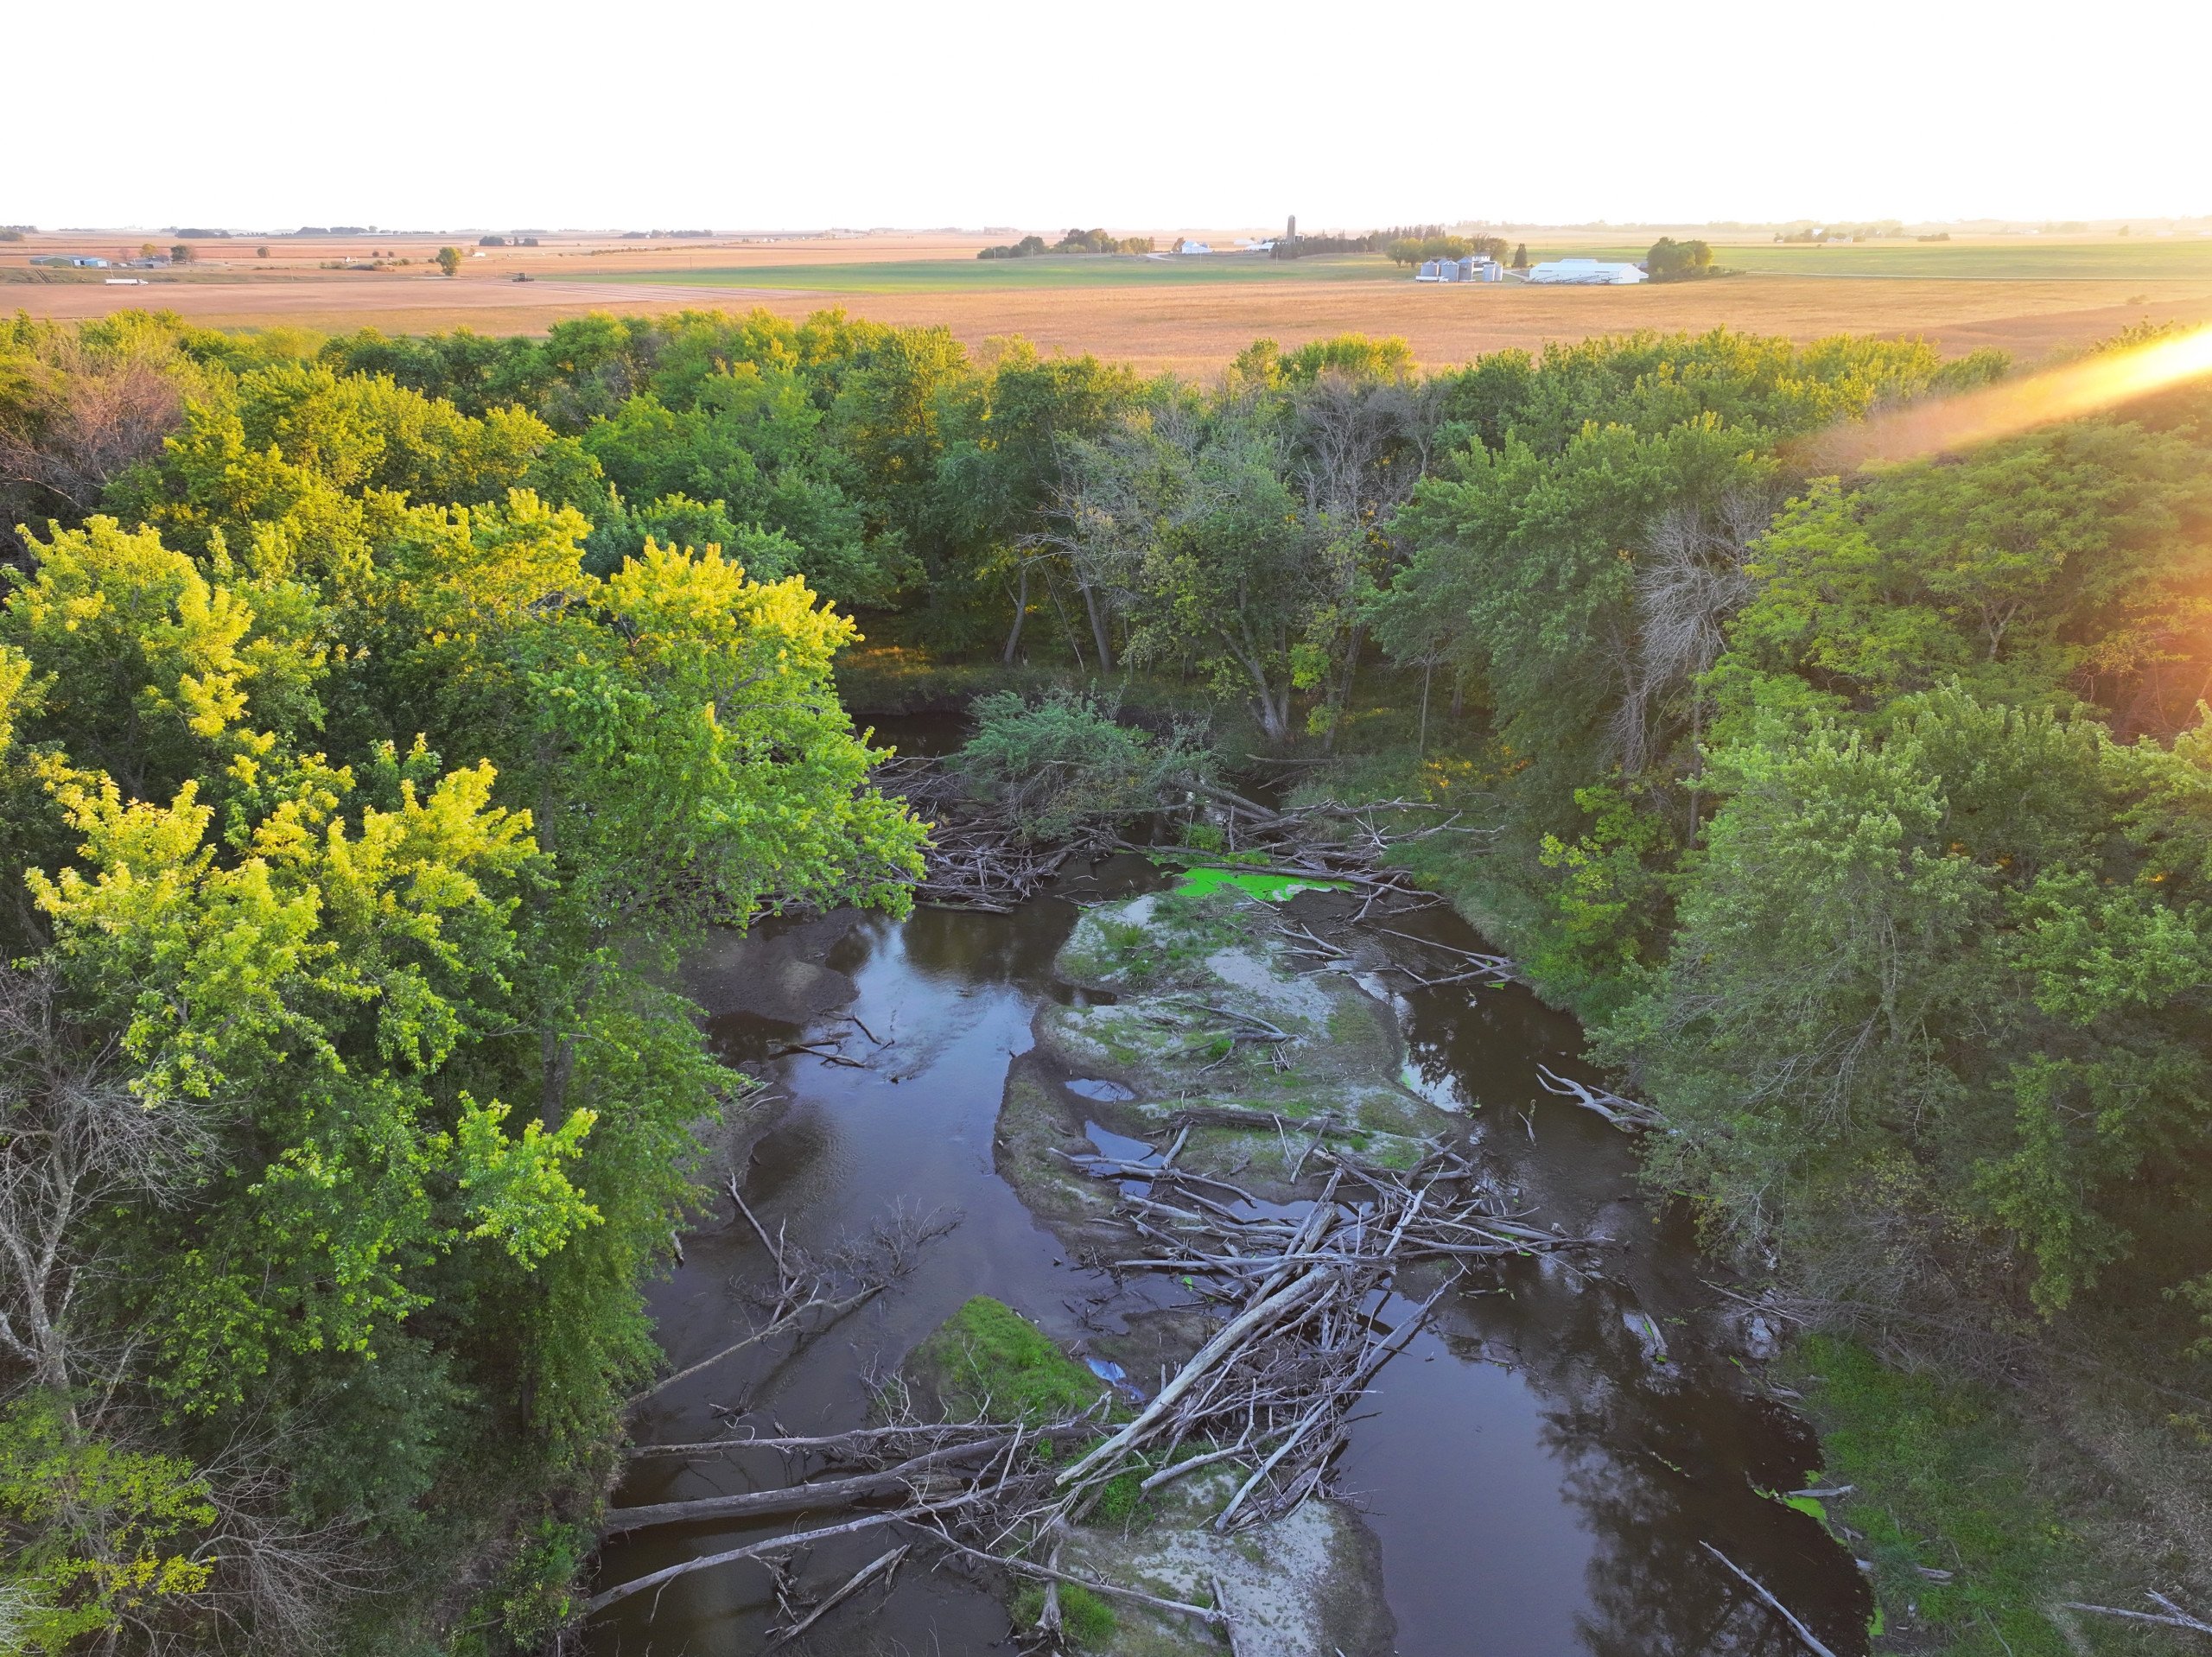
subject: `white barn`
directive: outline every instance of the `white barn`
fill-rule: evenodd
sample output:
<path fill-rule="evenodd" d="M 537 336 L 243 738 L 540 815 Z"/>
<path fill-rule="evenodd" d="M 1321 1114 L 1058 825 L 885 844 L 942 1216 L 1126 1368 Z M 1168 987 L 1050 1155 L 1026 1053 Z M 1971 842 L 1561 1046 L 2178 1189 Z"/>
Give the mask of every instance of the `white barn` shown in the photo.
<path fill-rule="evenodd" d="M 1527 278 L 1530 283 L 1585 285 L 1630 285 L 1649 280 L 1646 271 L 1634 263 L 1602 261 L 1587 257 L 1571 257 L 1536 263 L 1529 271 Z"/>

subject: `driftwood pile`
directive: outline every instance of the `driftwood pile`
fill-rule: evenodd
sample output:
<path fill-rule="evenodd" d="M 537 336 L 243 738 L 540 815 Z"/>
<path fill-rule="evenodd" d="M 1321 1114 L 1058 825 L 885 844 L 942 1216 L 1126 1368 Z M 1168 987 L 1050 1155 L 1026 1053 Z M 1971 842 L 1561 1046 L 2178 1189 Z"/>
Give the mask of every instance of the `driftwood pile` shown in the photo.
<path fill-rule="evenodd" d="M 1351 886 L 1363 895 L 1357 918 L 1363 920 L 1380 905 L 1401 911 L 1442 901 L 1386 860 L 1393 848 L 1444 834 L 1484 835 L 1497 830 L 1464 824 L 1460 811 L 1430 802 L 1399 799 L 1354 805 L 1329 801 L 1285 809 L 1267 806 L 1202 778 L 1189 777 L 1169 787 L 1160 804 L 1132 815 L 1165 820 L 1208 818 L 1220 832 L 1233 859 L 1178 850 L 1178 859 L 1194 867 L 1211 866 Z M 1091 822 L 1062 841 L 1043 845 L 1026 837 L 1016 813 L 979 798 L 944 761 L 928 757 L 899 756 L 877 767 L 873 780 L 882 791 L 904 797 L 933 827 L 916 899 L 923 904 L 1004 914 L 1042 889 L 1073 857 L 1093 858 L 1116 849 L 1158 852 L 1162 847 L 1129 842 L 1106 820 Z"/>
<path fill-rule="evenodd" d="M 592 1611 L 691 1572 L 751 1560 L 772 1570 L 785 1604 L 784 1638 L 806 1627 L 836 1602 L 888 1579 L 913 1543 L 1046 1584 L 1047 1632 L 1060 1583 L 1236 1630 L 1226 1608 L 1170 1599 L 1060 1568 L 1064 1540 L 1118 1480 L 1149 1492 L 1201 1470 L 1230 1468 L 1239 1476 L 1211 1523 L 1225 1532 L 1279 1518 L 1327 1489 L 1330 1467 L 1378 1369 L 1413 1336 L 1466 1268 L 1504 1256 L 1603 1246 L 1539 1230 L 1502 1209 L 1474 1169 L 1453 1150 L 1434 1146 L 1412 1170 L 1386 1171 L 1312 1146 L 1306 1153 L 1326 1176 L 1319 1197 L 1302 1206 L 1269 1208 L 1230 1182 L 1179 1167 L 1187 1126 L 1167 1149 L 1128 1160 L 1098 1155 L 1077 1159 L 1084 1172 L 1119 1187 L 1121 1209 L 1140 1242 L 1116 1271 L 1175 1273 L 1217 1308 L 1222 1321 L 1198 1351 L 1125 1419 L 1116 1419 L 1110 1394 L 1085 1413 L 1047 1423 L 999 1419 L 928 1423 L 902 1406 L 885 1425 L 819 1437 L 747 1436 L 638 1448 L 636 1457 L 742 1459 L 757 1478 L 764 1457 L 781 1468 L 781 1479 L 734 1494 L 611 1510 L 603 1528 L 610 1536 L 662 1525 L 852 1512 L 835 1522 L 759 1538 L 607 1588 L 587 1604 Z M 798 1604 L 779 1562 L 820 1542 L 895 1525 L 906 1539 L 810 1607 Z M 1399 1276 L 1423 1265 L 1447 1269 L 1426 1300 L 1394 1301 Z M 879 1394 L 896 1401 L 903 1390 L 887 1383 Z"/>
<path fill-rule="evenodd" d="M 1300 1213 L 1270 1209 L 1230 1182 L 1178 1167 L 1187 1127 L 1165 1153 L 1131 1162 L 1102 1156 L 1077 1159 L 1084 1172 L 1122 1184 L 1124 1214 L 1147 1248 L 1112 1265 L 1117 1272 L 1166 1272 L 1184 1279 L 1230 1314 L 1217 1332 L 1128 1423 L 1054 1477 L 1061 1495 L 1053 1517 L 1077 1517 L 1109 1482 L 1141 1467 L 1147 1491 L 1205 1467 L 1233 1462 L 1246 1474 L 1212 1522 L 1223 1531 L 1281 1517 L 1325 1488 L 1329 1467 L 1348 1433 L 1352 1411 L 1377 1371 L 1426 1322 L 1434 1305 L 1469 1265 L 1504 1256 L 1603 1245 L 1544 1232 L 1497 1209 L 1487 1189 L 1457 1152 L 1437 1146 L 1410 1171 L 1377 1168 L 1313 1145 L 1302 1159 L 1328 1170 L 1323 1193 Z M 1433 1261 L 1456 1268 L 1427 1298 L 1385 1324 L 1396 1279 L 1406 1268 Z"/>
<path fill-rule="evenodd" d="M 877 766 L 873 779 L 881 791 L 903 797 L 932 824 L 923 878 L 916 888 L 916 900 L 925 905 L 1007 913 L 1037 892 L 1078 852 L 1104 850 L 1105 838 L 1098 834 L 1051 846 L 1034 844 L 1023 836 L 1014 814 L 977 800 L 939 759 L 901 755 Z"/>

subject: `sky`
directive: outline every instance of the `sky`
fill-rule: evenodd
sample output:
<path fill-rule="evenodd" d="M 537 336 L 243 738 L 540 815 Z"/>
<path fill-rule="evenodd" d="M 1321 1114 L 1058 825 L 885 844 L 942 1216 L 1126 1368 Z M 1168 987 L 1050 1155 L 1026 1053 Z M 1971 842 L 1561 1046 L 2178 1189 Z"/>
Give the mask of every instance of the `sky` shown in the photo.
<path fill-rule="evenodd" d="M 1237 0 L 919 0 L 906 4 L 440 0 L 20 0 L 5 23 L 9 117 L 0 128 L 0 222 L 71 226 L 754 229 L 1107 226 L 1125 231 L 1274 225 L 1294 212 L 1307 230 L 1478 219 L 1516 223 L 2143 218 L 2212 213 L 2204 89 L 2212 58 L 2212 8 L 2194 0 L 2116 7 L 1925 0 L 1581 0 L 1319 4 Z"/>

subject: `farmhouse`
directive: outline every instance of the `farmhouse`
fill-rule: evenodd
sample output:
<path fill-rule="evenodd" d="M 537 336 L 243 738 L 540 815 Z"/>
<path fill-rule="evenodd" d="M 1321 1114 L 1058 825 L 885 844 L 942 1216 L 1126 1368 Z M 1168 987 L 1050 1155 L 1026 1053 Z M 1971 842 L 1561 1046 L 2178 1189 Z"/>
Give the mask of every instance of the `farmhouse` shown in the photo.
<path fill-rule="evenodd" d="M 1601 261 L 1587 257 L 1571 257 L 1536 263 L 1529 273 L 1528 281 L 1536 283 L 1591 285 L 1627 285 L 1646 282 L 1648 274 L 1634 263 Z"/>

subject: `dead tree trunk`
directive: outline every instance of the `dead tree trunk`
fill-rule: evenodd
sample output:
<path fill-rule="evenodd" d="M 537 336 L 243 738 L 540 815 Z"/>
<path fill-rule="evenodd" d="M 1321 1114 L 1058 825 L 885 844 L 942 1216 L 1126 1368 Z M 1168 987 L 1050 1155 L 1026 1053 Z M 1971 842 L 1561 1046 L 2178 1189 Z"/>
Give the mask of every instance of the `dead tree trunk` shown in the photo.
<path fill-rule="evenodd" d="M 1002 651 L 1002 664 L 1011 666 L 1015 661 L 1024 629 L 1028 605 L 1030 572 L 1028 563 L 1025 561 L 1019 566 L 1014 619 Z"/>

